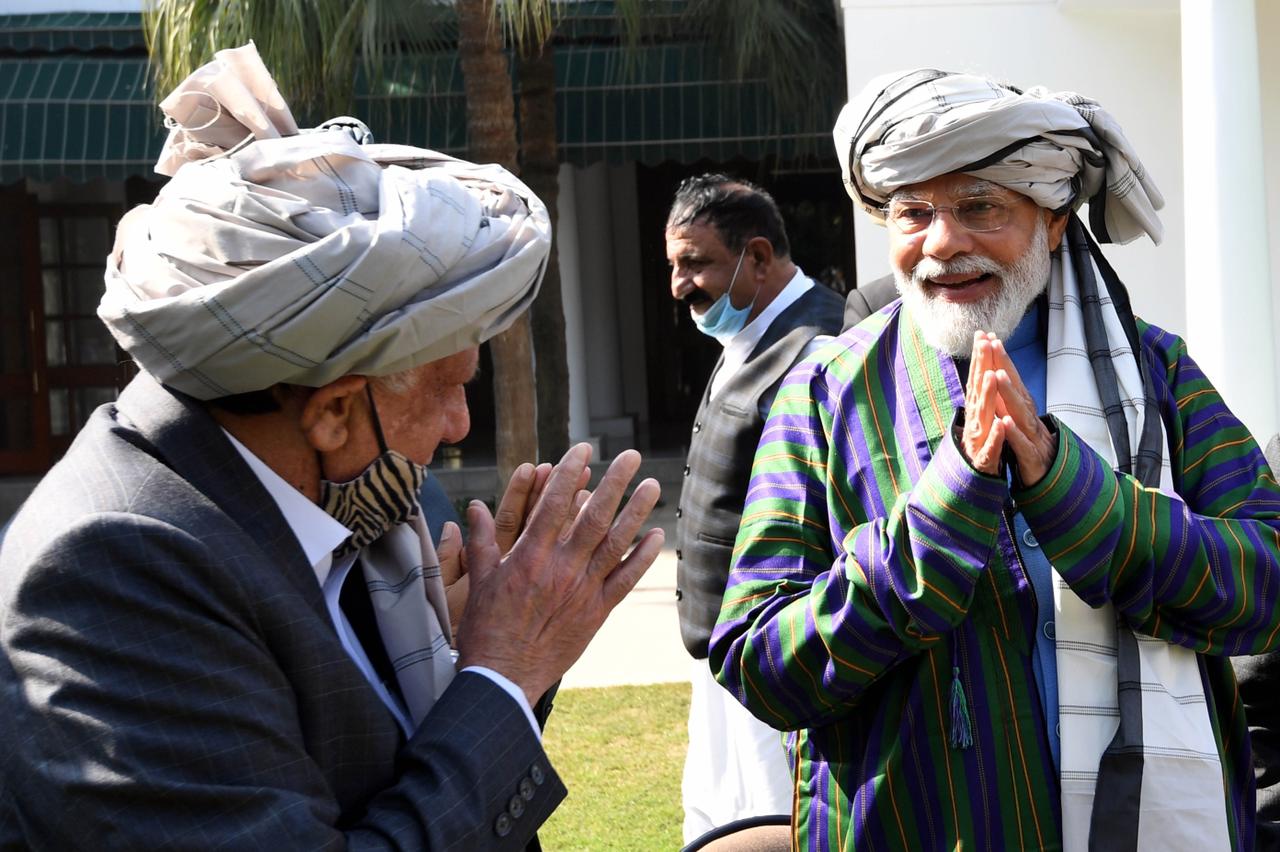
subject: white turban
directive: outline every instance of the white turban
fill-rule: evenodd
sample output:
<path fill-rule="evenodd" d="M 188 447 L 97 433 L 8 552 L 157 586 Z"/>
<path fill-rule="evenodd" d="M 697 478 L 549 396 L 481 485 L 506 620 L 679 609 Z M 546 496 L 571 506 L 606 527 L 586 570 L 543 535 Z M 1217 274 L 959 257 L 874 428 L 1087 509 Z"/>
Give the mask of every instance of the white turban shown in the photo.
<path fill-rule="evenodd" d="M 1163 230 L 1156 211 L 1163 207 L 1164 200 L 1115 120 L 1093 100 L 1077 94 L 1036 88 L 1023 93 L 980 76 L 924 69 L 878 76 L 844 107 L 832 132 L 847 192 L 877 221 L 884 224 L 883 206 L 896 189 L 954 172 L 968 173 L 1031 197 L 1040 207 L 1063 212 L 1089 201 L 1090 225 L 1098 241 L 1126 243 L 1146 232 L 1158 245 Z"/>
<path fill-rule="evenodd" d="M 174 173 L 153 204 L 136 207 L 121 220 L 106 272 L 106 291 L 97 312 L 120 344 L 142 368 L 166 384 L 203 400 L 261 389 L 282 382 L 318 387 L 346 374 L 387 375 L 454 354 L 504 331 L 534 299 L 552 239 L 545 205 L 502 167 L 475 165 L 430 150 L 398 145 L 358 144 L 347 130 L 298 133 L 286 104 L 251 44 L 223 52 L 181 84 L 162 104 L 174 129 L 156 168 Z"/>

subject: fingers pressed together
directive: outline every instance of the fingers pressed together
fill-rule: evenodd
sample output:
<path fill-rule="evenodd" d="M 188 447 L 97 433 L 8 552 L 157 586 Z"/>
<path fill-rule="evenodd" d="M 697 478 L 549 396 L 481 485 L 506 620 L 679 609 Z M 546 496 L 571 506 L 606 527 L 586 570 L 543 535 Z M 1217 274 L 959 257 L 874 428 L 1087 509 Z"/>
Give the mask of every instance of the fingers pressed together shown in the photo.
<path fill-rule="evenodd" d="M 1016 461 L 1023 484 L 1030 485 L 1040 481 L 1052 463 L 1056 450 L 1056 441 L 1038 415 L 1035 401 L 1025 385 L 1003 343 L 993 334 L 979 330 L 975 334 L 966 388 L 966 416 L 961 449 L 976 469 L 991 476 L 997 474 L 1003 446 L 1007 443 Z"/>
<path fill-rule="evenodd" d="M 570 449 L 558 465 L 523 465 L 517 469 L 499 507 L 497 520 L 477 500 L 467 510 L 472 535 L 466 550 L 472 593 L 458 639 L 461 665 L 482 665 L 504 674 L 523 689 L 532 702 L 576 660 L 607 616 L 654 561 L 664 541 L 661 529 L 652 529 L 631 546 L 658 499 L 660 488 L 652 478 L 641 481 L 623 506 L 623 497 L 640 464 L 640 455 L 631 449 L 615 458 L 594 490 L 584 490 L 589 478 L 590 446 L 582 443 Z"/>

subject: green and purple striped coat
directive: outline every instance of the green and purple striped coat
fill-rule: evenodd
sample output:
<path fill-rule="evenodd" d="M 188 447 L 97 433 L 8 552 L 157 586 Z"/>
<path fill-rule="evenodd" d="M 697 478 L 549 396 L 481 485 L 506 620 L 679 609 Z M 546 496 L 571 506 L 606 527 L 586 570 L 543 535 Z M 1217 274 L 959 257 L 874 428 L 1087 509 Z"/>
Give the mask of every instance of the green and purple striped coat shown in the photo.
<path fill-rule="evenodd" d="M 1174 336 L 1141 322 L 1142 366 L 1153 378 L 1171 453 L 1175 497 L 1157 492 L 1118 472 L 1061 425 L 1055 464 L 1038 485 L 1023 490 L 976 472 L 964 461 L 949 431 L 964 392 L 952 359 L 928 347 L 913 324 L 892 307 L 845 334 L 794 369 L 780 390 L 759 445 L 722 611 L 711 642 L 710 661 L 721 682 L 763 721 L 795 733 L 795 846 L 800 849 L 917 850 L 1012 850 L 1061 848 L 1059 789 L 1033 672 L 1030 640 L 1037 616 L 1034 593 L 1010 529 L 1015 503 L 1060 574 L 1087 603 L 1113 603 L 1135 630 L 1200 651 L 1201 670 L 1224 769 L 1225 800 L 1235 849 L 1252 848 L 1254 792 L 1247 731 L 1227 656 L 1273 648 L 1280 623 L 1280 491 L 1255 443 Z M 959 749 L 950 744 L 953 687 L 968 700 L 972 746 Z"/>

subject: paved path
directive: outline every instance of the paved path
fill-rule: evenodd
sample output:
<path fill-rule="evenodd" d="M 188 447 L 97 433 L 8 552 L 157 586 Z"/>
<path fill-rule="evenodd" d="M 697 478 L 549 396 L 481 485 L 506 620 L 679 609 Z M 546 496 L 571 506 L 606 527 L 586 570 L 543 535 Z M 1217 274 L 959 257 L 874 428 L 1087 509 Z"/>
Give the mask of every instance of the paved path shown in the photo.
<path fill-rule="evenodd" d="M 566 674 L 562 681 L 562 688 L 572 688 L 688 681 L 691 660 L 680 639 L 675 601 L 676 565 L 674 546 L 675 512 L 679 488 L 664 484 L 663 506 L 655 509 L 649 525 L 662 526 L 666 532 L 666 547 L 637 586 L 614 611 L 578 661 Z"/>

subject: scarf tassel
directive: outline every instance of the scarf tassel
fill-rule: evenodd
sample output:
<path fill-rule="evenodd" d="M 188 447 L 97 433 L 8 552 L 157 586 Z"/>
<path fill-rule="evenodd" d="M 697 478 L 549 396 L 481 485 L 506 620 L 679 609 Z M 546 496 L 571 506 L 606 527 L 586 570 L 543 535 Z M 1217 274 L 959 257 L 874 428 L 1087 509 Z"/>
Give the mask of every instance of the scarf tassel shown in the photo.
<path fill-rule="evenodd" d="M 958 666 L 953 666 L 953 678 L 950 697 L 950 746 L 955 749 L 966 749 L 973 745 L 971 722 L 968 703 L 960 676 L 960 670 Z"/>

